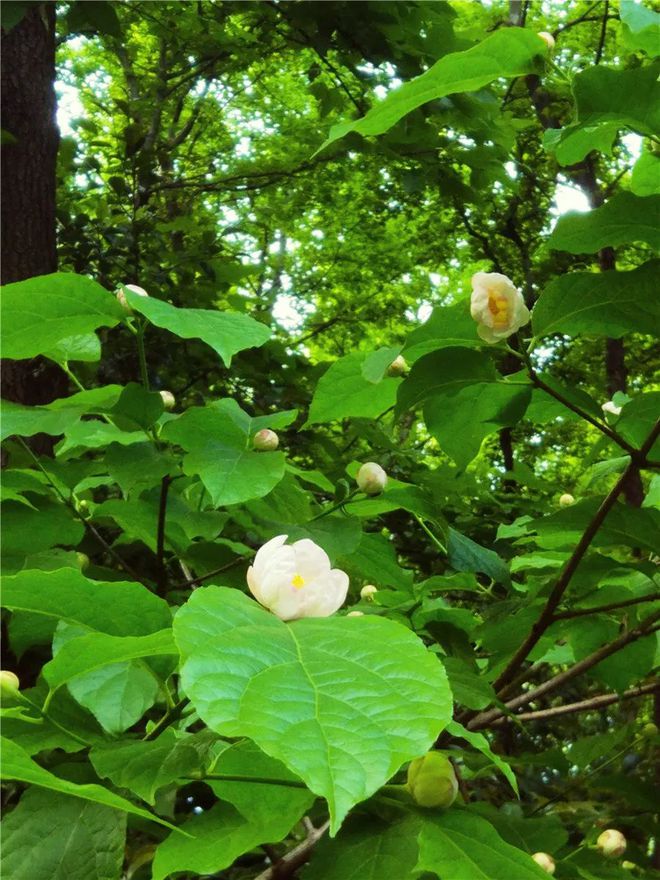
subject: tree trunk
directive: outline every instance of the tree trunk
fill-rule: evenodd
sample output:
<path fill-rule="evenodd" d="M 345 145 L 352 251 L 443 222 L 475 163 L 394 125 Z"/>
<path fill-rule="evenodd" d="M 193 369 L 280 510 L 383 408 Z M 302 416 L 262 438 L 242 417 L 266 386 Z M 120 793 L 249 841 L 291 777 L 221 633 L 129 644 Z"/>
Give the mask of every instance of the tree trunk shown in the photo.
<path fill-rule="evenodd" d="M 2 256 L 1 281 L 5 284 L 57 271 L 55 206 L 56 188 L 56 164 L 59 136 L 56 120 L 55 73 L 55 3 L 46 3 L 28 9 L 19 23 L 2 37 L 2 72 L 1 76 L 3 128 L 16 140 L 3 146 L 1 153 L 2 180 L 1 233 Z M 2 379 L 2 396 L 17 402 L 34 405 L 48 402 L 67 392 L 67 381 L 64 373 L 51 362 L 38 358 L 33 360 L 3 362 Z M 47 451 L 52 446 L 43 436 L 31 445 L 40 451 Z"/>

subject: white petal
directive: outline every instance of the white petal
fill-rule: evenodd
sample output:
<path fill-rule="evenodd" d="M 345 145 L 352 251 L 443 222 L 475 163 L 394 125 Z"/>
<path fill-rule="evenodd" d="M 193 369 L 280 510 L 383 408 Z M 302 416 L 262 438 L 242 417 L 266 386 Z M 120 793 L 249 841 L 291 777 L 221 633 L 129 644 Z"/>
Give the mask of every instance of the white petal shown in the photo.
<path fill-rule="evenodd" d="M 304 594 L 305 588 L 301 589 L 297 589 L 290 585 L 278 591 L 269 607 L 270 611 L 275 614 L 281 619 L 286 621 L 306 616 L 304 612 L 304 608 L 305 598 Z"/>
<path fill-rule="evenodd" d="M 330 561 L 327 555 L 323 549 L 309 539 L 303 539 L 293 543 L 292 548 L 295 554 L 295 561 L 296 573 L 300 574 L 305 580 L 312 580 L 327 574 L 330 570 Z"/>
<path fill-rule="evenodd" d="M 492 328 L 482 323 L 480 323 L 477 328 L 477 332 L 480 338 L 489 344 L 493 344 L 499 342 L 500 336 L 495 333 Z"/>
<path fill-rule="evenodd" d="M 266 569 L 269 565 L 275 551 L 282 547 L 287 539 L 288 535 L 279 535 L 270 540 L 259 549 L 256 554 L 253 565 L 255 577 L 260 580 L 265 573 Z"/>

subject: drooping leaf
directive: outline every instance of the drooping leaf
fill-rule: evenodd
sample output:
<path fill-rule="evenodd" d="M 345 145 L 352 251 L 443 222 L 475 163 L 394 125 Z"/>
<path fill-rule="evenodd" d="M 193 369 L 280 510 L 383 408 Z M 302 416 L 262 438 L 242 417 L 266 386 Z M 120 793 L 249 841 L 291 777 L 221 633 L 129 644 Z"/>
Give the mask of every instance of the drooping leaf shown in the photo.
<path fill-rule="evenodd" d="M 72 273 L 55 273 L 36 277 L 4 286 L 2 292 L 1 315 L 3 357 L 16 359 L 29 358 L 47 352 L 69 337 L 78 334 L 84 334 L 101 326 L 114 327 L 125 315 L 114 296 L 90 278 Z"/>
<path fill-rule="evenodd" d="M 617 338 L 628 332 L 652 333 L 660 321 L 660 301 L 656 295 L 657 278 L 660 261 L 653 260 L 636 269 L 628 272 L 614 271 L 602 273 L 571 273 L 558 277 L 545 288 L 533 310 L 532 320 L 534 335 L 539 336 L 555 333 L 601 335 Z"/>
<path fill-rule="evenodd" d="M 470 731 L 456 721 L 451 721 L 447 727 L 448 732 L 454 737 L 465 739 L 472 746 L 482 753 L 499 769 L 509 782 L 514 792 L 518 795 L 519 791 L 517 779 L 512 769 L 508 763 L 491 749 L 490 745 L 484 734 L 477 731 Z"/>
<path fill-rule="evenodd" d="M 575 254 L 594 253 L 605 247 L 617 247 L 621 245 L 640 241 L 648 244 L 656 250 L 660 249 L 660 195 L 639 196 L 627 191 L 622 191 L 611 198 L 602 206 L 586 213 L 570 213 L 560 217 L 547 243 L 550 248 Z"/>
<path fill-rule="evenodd" d="M 268 754 L 280 760 L 307 783 L 311 791 L 328 799 L 335 833 L 349 808 L 378 789 L 404 762 L 427 750 L 451 715 L 451 700 L 444 673 L 438 662 L 409 631 L 390 621 L 373 617 L 305 619 L 286 625 L 239 592 L 218 588 L 197 590 L 175 617 L 175 637 L 183 658 L 182 679 L 186 692 L 205 723 L 222 735 L 250 737 Z"/>
<path fill-rule="evenodd" d="M 447 546 L 449 563 L 456 571 L 481 572 L 488 575 L 496 581 L 507 584 L 510 580 L 509 569 L 500 557 L 493 551 L 483 547 L 451 527 L 448 534 L 448 542 Z"/>
<path fill-rule="evenodd" d="M 2 425 L 0 440 L 14 434 L 29 437 L 40 432 L 56 435 L 64 433 L 65 429 L 77 421 L 82 414 L 107 412 L 118 400 L 122 392 L 121 386 L 111 385 L 74 394 L 66 398 L 60 398 L 45 406 L 27 406 L 2 400 Z"/>

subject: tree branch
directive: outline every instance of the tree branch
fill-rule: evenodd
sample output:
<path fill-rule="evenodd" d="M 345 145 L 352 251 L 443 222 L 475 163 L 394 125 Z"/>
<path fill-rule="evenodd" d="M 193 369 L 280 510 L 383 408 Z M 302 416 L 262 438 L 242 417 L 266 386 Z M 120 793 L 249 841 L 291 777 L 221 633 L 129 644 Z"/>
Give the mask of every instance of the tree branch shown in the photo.
<path fill-rule="evenodd" d="M 310 831 L 307 839 L 284 855 L 279 861 L 257 876 L 254 880 L 285 880 L 293 875 L 297 869 L 307 862 L 315 846 L 329 828 L 329 820 L 321 826 Z"/>
<path fill-rule="evenodd" d="M 166 474 L 162 479 L 159 503 L 159 509 L 157 529 L 157 562 L 159 582 L 159 591 L 162 593 L 166 591 L 167 585 L 167 575 L 164 563 L 165 530 L 166 518 L 168 490 L 173 478 Z"/>
<path fill-rule="evenodd" d="M 606 612 L 647 602 L 660 601 L 660 593 L 655 593 L 645 596 L 632 598 L 627 600 L 586 608 L 572 609 L 554 614 L 553 619 L 555 621 L 566 619 L 570 619 L 582 616 Z"/>

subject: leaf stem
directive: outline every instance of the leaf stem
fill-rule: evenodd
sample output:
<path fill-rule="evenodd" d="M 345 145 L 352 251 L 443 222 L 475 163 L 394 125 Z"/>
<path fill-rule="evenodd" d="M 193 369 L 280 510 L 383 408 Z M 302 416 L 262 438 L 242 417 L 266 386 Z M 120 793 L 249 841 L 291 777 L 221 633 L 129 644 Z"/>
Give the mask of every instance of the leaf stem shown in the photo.
<path fill-rule="evenodd" d="M 339 503 L 325 509 L 317 515 L 311 518 L 308 522 L 313 522 L 330 514 L 342 508 L 354 498 L 357 494 L 361 494 L 359 489 L 355 489 L 343 500 Z"/>
<path fill-rule="evenodd" d="M 426 534 L 444 555 L 448 553 L 447 549 L 431 530 L 428 527 L 422 518 L 417 513 L 413 513 L 414 518 Z"/>

